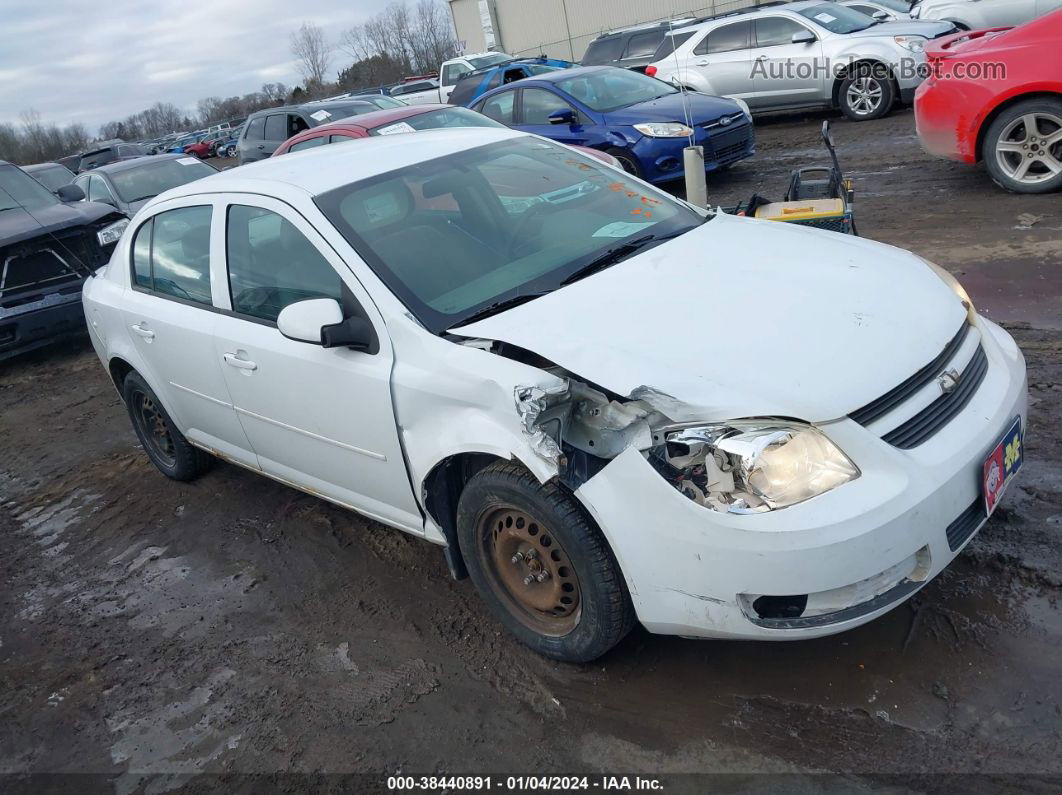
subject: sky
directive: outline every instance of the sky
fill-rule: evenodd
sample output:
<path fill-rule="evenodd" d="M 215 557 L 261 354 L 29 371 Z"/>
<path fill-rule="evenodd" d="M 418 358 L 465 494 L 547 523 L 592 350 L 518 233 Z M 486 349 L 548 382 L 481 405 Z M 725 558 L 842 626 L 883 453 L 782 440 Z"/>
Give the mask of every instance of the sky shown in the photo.
<path fill-rule="evenodd" d="M 115 0 L 98 4 L 82 0 L 0 0 L 0 122 L 18 123 L 20 111 L 35 108 L 45 123 L 84 123 L 92 135 L 99 125 L 143 110 L 158 101 L 170 102 L 193 114 L 197 99 L 208 96 L 227 97 L 257 91 L 265 82 L 281 82 L 294 87 L 300 80 L 290 49 L 289 34 L 305 21 L 321 25 L 331 43 L 337 42 L 342 31 L 381 11 L 389 0 Z M 349 62 L 347 55 L 335 52 L 330 77 Z"/>

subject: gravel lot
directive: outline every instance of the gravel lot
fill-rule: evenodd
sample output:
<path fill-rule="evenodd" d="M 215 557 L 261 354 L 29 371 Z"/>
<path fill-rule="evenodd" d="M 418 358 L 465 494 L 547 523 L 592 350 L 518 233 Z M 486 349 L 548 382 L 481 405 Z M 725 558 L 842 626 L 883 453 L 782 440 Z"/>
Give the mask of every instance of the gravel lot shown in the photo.
<path fill-rule="evenodd" d="M 547 661 L 513 642 L 489 616 L 468 581 L 452 582 L 438 549 L 236 467 L 221 464 L 195 484 L 176 484 L 160 476 L 137 446 L 127 416 L 86 340 L 0 364 L 0 495 L 0 773 L 93 772 L 98 777 L 63 779 L 56 786 L 154 792 L 217 785 L 213 773 L 593 773 L 730 773 L 711 786 L 728 791 L 773 787 L 783 780 L 753 774 L 837 773 L 839 778 L 784 778 L 788 791 L 851 791 L 897 784 L 915 791 L 976 790 L 989 780 L 946 778 L 939 773 L 998 774 L 992 788 L 1029 789 L 1034 774 L 1044 792 L 1062 782 L 1062 609 L 1062 408 L 1062 198 L 1006 195 L 980 170 L 928 159 L 918 147 L 910 111 L 863 125 L 834 121 L 839 153 L 857 188 L 857 217 L 862 235 L 906 247 L 959 273 L 981 311 L 1009 326 L 1028 358 L 1031 406 L 1024 473 L 989 524 L 951 567 L 907 604 L 868 626 L 833 638 L 783 644 L 694 641 L 635 632 L 597 664 L 576 667 Z M 731 205 L 755 191 L 780 199 L 791 168 L 824 160 L 815 116 L 759 124 L 759 154 L 709 183 L 712 201 Z M 706 791 L 707 782 L 678 777 L 669 791 Z M 295 791 L 307 782 L 279 777 L 269 781 Z M 379 774 L 351 788 L 383 786 Z"/>

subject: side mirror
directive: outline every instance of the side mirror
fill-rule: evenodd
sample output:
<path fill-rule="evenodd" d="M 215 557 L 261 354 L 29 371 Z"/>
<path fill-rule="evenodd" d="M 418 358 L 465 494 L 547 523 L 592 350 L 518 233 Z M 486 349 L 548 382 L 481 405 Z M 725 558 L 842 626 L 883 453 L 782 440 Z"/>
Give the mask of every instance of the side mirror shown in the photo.
<path fill-rule="evenodd" d="M 61 186 L 56 190 L 57 197 L 63 202 L 67 203 L 81 201 L 85 199 L 85 193 L 81 187 L 72 183 Z"/>
<path fill-rule="evenodd" d="M 361 317 L 351 316 L 334 325 L 325 327 L 321 331 L 323 348 L 346 347 L 374 354 L 378 349 L 377 341 L 373 327 L 369 321 Z"/>
<path fill-rule="evenodd" d="M 810 31 L 804 30 L 793 34 L 791 41 L 794 44 L 809 44 L 817 41 L 817 37 Z"/>
<path fill-rule="evenodd" d="M 888 21 L 892 16 L 886 12 L 882 10 L 878 10 L 872 15 L 874 19 L 880 22 Z"/>
<path fill-rule="evenodd" d="M 569 108 L 568 108 L 555 111 L 549 114 L 548 119 L 549 123 L 554 125 L 561 124 L 566 124 L 570 125 L 576 123 L 575 113 Z"/>
<path fill-rule="evenodd" d="M 280 332 L 286 337 L 293 340 L 323 345 L 323 329 L 343 322 L 343 314 L 339 302 L 334 299 L 308 299 L 290 304 L 282 309 L 277 318 L 277 325 Z"/>

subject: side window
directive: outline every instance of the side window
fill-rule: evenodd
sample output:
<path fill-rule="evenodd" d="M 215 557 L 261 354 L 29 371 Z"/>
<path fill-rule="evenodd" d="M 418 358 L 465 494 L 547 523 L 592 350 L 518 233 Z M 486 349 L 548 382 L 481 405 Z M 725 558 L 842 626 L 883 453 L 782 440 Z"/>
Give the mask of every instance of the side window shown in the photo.
<path fill-rule="evenodd" d="M 663 37 L 661 31 L 657 30 L 633 34 L 629 41 L 626 51 L 623 56 L 625 59 L 638 58 L 642 58 L 650 56 L 656 51 Z"/>
<path fill-rule="evenodd" d="M 265 117 L 258 117 L 251 120 L 247 126 L 246 138 L 250 140 L 260 140 L 264 139 L 264 135 Z"/>
<path fill-rule="evenodd" d="M 522 105 L 523 111 L 522 124 L 533 125 L 550 125 L 549 115 L 559 110 L 570 109 L 569 104 L 548 90 L 537 88 L 527 88 L 522 91 Z"/>
<path fill-rule="evenodd" d="M 311 298 L 334 298 L 341 301 L 341 280 L 335 270 L 312 243 L 290 222 L 272 211 L 243 205 L 232 205 L 228 212 L 226 243 L 229 281 L 233 310 L 238 313 L 269 321 L 275 321 L 280 311 L 289 304 Z"/>
<path fill-rule="evenodd" d="M 287 114 L 287 122 L 288 128 L 285 135 L 285 139 L 305 130 L 310 129 L 310 124 L 300 116 L 296 114 Z"/>
<path fill-rule="evenodd" d="M 472 71 L 471 67 L 463 63 L 451 63 L 444 67 L 442 75 L 442 85 L 450 85 L 456 82 L 459 77 L 467 72 Z"/>
<path fill-rule="evenodd" d="M 151 247 L 151 265 L 153 288 L 155 292 L 207 305 L 211 304 L 209 249 L 212 206 L 197 206 L 172 210 L 160 213 L 154 217 Z"/>
<path fill-rule="evenodd" d="M 74 180 L 74 184 L 82 189 L 85 194 L 87 200 L 88 199 L 89 187 L 89 176 L 81 175 Z"/>
<path fill-rule="evenodd" d="M 320 136 L 301 141 L 289 147 L 288 151 L 293 152 L 300 151 L 320 146 L 326 144 L 328 140 L 326 136 Z"/>
<path fill-rule="evenodd" d="M 488 91 L 500 86 L 504 74 L 504 70 L 498 69 L 494 73 L 489 80 L 485 90 Z"/>
<path fill-rule="evenodd" d="M 795 21 L 782 17 L 766 17 L 755 20 L 756 46 L 761 47 L 777 46 L 791 44 L 793 34 L 805 32 L 807 29 Z"/>
<path fill-rule="evenodd" d="M 748 21 L 721 26 L 711 31 L 694 49 L 694 53 L 699 55 L 748 49 L 752 24 Z"/>
<path fill-rule="evenodd" d="M 624 47 L 624 37 L 620 35 L 604 39 L 598 39 L 591 43 L 582 61 L 591 65 L 611 63 L 621 59 Z"/>
<path fill-rule="evenodd" d="M 331 144 L 341 142 L 352 141 L 357 139 L 352 136 L 341 134 L 334 134 L 329 136 L 328 142 Z"/>
<path fill-rule="evenodd" d="M 282 141 L 289 137 L 288 132 L 287 114 L 273 114 L 265 117 L 264 135 L 264 139 L 270 141 Z"/>
<path fill-rule="evenodd" d="M 151 239 L 154 218 L 152 218 L 142 225 L 137 232 L 132 248 L 133 266 L 133 277 L 135 285 L 148 289 L 152 289 L 151 260 Z"/>
<path fill-rule="evenodd" d="M 107 185 L 101 177 L 93 175 L 89 181 L 88 200 L 93 201 L 114 201 L 112 194 Z"/>
<path fill-rule="evenodd" d="M 480 110 L 484 115 L 501 123 L 508 125 L 513 123 L 513 118 L 515 91 L 506 91 L 506 92 L 493 96 L 483 104 Z"/>

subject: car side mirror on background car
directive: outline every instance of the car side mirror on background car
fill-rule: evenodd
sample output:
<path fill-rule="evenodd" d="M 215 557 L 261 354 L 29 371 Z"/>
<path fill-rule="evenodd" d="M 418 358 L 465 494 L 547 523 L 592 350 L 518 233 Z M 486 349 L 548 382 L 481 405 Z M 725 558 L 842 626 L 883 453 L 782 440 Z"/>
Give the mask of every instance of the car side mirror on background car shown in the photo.
<path fill-rule="evenodd" d="M 879 10 L 872 15 L 874 19 L 880 22 L 888 21 L 890 19 L 890 15 L 886 11 Z"/>
<path fill-rule="evenodd" d="M 817 41 L 815 34 L 810 31 L 805 30 L 793 34 L 791 41 L 794 44 L 808 44 Z"/>
<path fill-rule="evenodd" d="M 550 124 L 575 124 L 575 113 L 569 108 L 557 110 L 549 114 L 548 119 Z"/>
<path fill-rule="evenodd" d="M 57 197 L 63 202 L 75 202 L 85 200 L 85 194 L 81 187 L 71 183 L 69 184 L 60 186 L 56 191 Z"/>
<path fill-rule="evenodd" d="M 345 318 L 339 302 L 330 298 L 303 300 L 290 304 L 282 309 L 277 318 L 279 332 L 289 339 L 320 345 L 325 348 L 348 347 L 368 352 L 374 352 L 376 338 L 371 323 L 364 318 L 354 315 Z"/>

